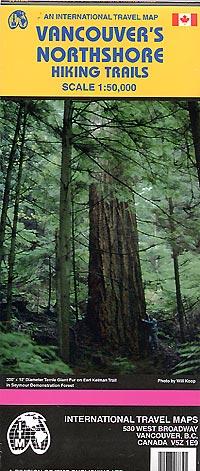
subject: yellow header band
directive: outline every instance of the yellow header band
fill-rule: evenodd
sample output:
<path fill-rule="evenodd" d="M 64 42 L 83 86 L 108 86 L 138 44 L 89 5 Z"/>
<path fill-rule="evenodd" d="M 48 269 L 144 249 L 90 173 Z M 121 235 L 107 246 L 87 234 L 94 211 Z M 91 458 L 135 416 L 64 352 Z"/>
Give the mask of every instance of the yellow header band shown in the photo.
<path fill-rule="evenodd" d="M 13 4 L 0 6 L 0 96 L 71 97 L 129 98 L 146 97 L 200 97 L 200 57 L 196 48 L 200 41 L 200 15 L 199 6 L 172 6 L 110 5 L 18 5 Z"/>

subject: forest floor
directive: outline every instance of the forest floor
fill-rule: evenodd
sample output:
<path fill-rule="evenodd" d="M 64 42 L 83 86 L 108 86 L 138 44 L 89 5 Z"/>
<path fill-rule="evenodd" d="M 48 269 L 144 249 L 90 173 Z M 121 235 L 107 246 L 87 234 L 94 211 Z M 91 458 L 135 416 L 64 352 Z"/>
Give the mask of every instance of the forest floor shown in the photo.
<path fill-rule="evenodd" d="M 146 358 L 140 359 L 136 359 L 123 355 L 114 355 L 110 356 L 101 350 L 99 346 L 99 353 L 91 353 L 89 361 L 88 356 L 82 357 L 81 362 L 80 360 L 76 363 L 72 364 L 72 369 L 75 374 L 109 374 L 113 375 L 134 374 L 155 374 L 153 375 L 169 374 L 177 364 L 179 360 L 179 356 L 175 350 L 169 352 L 170 354 L 163 355 L 163 346 L 155 353 L 153 353 Z"/>
<path fill-rule="evenodd" d="M 147 357 L 135 359 L 125 351 L 118 351 L 114 352 L 110 347 L 95 342 L 89 330 L 85 324 L 84 319 L 75 324 L 70 328 L 70 348 L 71 352 L 70 365 L 75 374 L 111 374 L 115 375 L 128 374 L 163 374 L 170 373 L 175 367 L 179 361 L 179 356 L 177 350 L 177 345 L 165 340 L 159 340 L 159 347 L 157 351 L 150 351 Z M 52 346 L 57 346 L 57 322 L 55 314 L 46 310 L 41 313 L 30 311 L 27 307 L 27 303 L 21 300 L 13 302 L 13 331 L 28 334 L 39 345 Z M 6 305 L 3 302 L 0 307 L 0 321 L 4 321 Z"/>
<path fill-rule="evenodd" d="M 103 345 L 94 341 L 90 332 L 83 322 L 81 323 L 77 330 L 82 333 L 77 335 L 77 344 L 75 348 L 75 353 L 74 358 L 71 359 L 73 371 L 77 374 L 82 373 L 95 374 L 93 373 L 106 374 L 150 374 L 163 374 L 170 373 L 179 361 L 178 349 L 176 344 L 168 346 L 168 343 L 160 340 L 158 350 L 154 351 L 149 350 L 149 355 L 142 358 L 134 358 L 131 354 L 124 351 L 114 351 L 107 345 Z"/>

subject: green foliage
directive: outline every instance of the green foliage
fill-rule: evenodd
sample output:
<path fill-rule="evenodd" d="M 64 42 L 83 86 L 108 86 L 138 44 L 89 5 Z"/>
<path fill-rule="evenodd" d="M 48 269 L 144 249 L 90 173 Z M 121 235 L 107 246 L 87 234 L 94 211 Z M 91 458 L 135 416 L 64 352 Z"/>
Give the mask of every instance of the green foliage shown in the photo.
<path fill-rule="evenodd" d="M 63 373 L 67 374 L 72 372 L 69 366 L 64 364 L 56 355 L 56 348 L 51 346 L 39 346 L 27 335 L 23 333 L 15 333 L 17 332 L 8 333 L 0 332 L 0 368 L 1 374 L 19 373 L 26 374 L 48 374 Z"/>
<path fill-rule="evenodd" d="M 130 209 L 136 212 L 138 227 L 140 258 L 148 312 L 155 310 L 158 314 L 160 336 L 169 342 L 177 337 L 177 314 L 172 249 L 174 245 L 178 253 L 181 290 L 184 307 L 191 306 L 199 299 L 200 217 L 200 207 L 193 146 L 187 104 L 179 102 L 111 100 L 107 101 L 75 102 L 73 113 L 72 189 L 75 232 L 75 269 L 80 317 L 85 317 L 88 291 L 89 231 L 89 218 L 88 191 L 90 183 L 101 184 L 104 201 L 109 203 L 111 196 L 127 203 Z M 29 302 L 29 309 L 40 311 L 48 302 L 49 287 L 51 282 L 51 309 L 55 304 L 55 233 L 58 227 L 60 171 L 62 135 L 63 103 L 58 100 L 29 100 L 29 114 L 26 131 L 25 156 L 16 246 L 15 273 L 13 292 L 15 296 L 21 296 Z M 3 368 L 12 371 L 47 371 L 51 364 L 60 371 L 65 367 L 56 357 L 53 347 L 39 347 L 23 334 L 2 334 L 5 343 L 8 335 L 13 336 L 14 349 L 10 343 L 3 351 Z M 2 100 L 0 104 L 0 125 L 1 139 L 0 156 L 1 162 L 0 201 L 3 201 L 6 172 L 16 123 L 18 102 Z M 8 214 L 2 273 L 2 297 L 6 298 L 7 273 L 19 151 L 18 145 Z M 197 367 L 195 353 L 197 345 L 191 353 L 188 344 L 180 368 Z M 174 229 L 170 231 L 168 200 L 172 196 L 174 204 Z M 122 358 L 117 358 L 115 366 L 130 372 L 135 367 Z M 75 302 L 72 268 L 71 275 L 71 305 L 74 306 Z M 51 274 L 49 268 L 49 257 L 51 261 Z M 72 323 L 76 318 L 72 315 Z M 26 347 L 20 348 L 25 343 Z"/>
<path fill-rule="evenodd" d="M 179 352 L 179 356 L 180 354 L 181 361 L 177 366 L 175 372 L 172 374 L 196 374 L 200 373 L 200 345 L 199 341 L 200 339 L 200 335 L 198 338 L 198 344 L 197 342 L 187 343 L 180 347 Z"/>
<path fill-rule="evenodd" d="M 129 374 L 134 373 L 136 369 L 136 365 L 130 360 L 126 357 L 123 357 L 119 356 L 117 357 L 116 357 L 115 361 L 111 363 L 111 366 L 115 372 L 115 373 L 120 374 Z"/>

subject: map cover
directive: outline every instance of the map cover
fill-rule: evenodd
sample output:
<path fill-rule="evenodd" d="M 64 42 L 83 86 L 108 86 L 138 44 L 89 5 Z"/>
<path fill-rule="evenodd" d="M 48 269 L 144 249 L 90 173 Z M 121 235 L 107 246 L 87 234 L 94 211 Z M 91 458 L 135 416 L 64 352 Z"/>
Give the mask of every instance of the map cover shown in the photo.
<path fill-rule="evenodd" d="M 200 3 L 191 1 L 131 2 L 5 1 L 0 4 L 0 194 L 0 339 L 1 471 L 199 471 L 198 440 L 199 371 L 200 367 L 199 329 L 200 307 L 199 287 L 200 147 L 200 60 L 198 49 L 200 38 Z"/>

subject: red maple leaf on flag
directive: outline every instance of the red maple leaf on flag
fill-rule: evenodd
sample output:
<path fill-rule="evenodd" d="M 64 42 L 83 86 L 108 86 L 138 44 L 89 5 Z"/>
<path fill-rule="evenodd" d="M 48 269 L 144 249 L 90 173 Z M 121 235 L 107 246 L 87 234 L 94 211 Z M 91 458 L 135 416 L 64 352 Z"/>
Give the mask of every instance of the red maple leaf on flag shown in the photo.
<path fill-rule="evenodd" d="M 181 22 L 186 24 L 189 20 L 189 19 L 185 14 L 181 19 L 180 17 Z"/>

